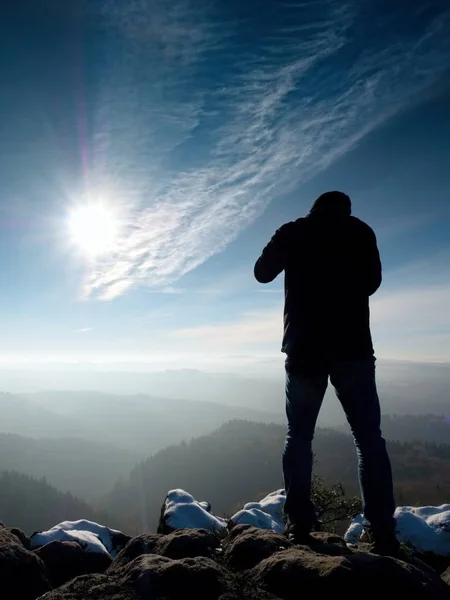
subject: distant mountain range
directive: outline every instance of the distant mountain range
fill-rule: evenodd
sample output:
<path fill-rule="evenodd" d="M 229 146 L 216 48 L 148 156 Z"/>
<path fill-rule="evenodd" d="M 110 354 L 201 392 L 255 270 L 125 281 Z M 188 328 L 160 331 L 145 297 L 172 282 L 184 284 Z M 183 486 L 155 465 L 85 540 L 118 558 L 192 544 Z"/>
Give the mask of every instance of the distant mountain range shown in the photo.
<path fill-rule="evenodd" d="M 249 408 L 228 406 L 215 403 L 152 397 L 144 395 L 124 396 L 88 391 L 79 392 L 61 391 L 52 391 L 23 396 L 0 394 L 0 409 L 2 416 L 0 423 L 0 432 L 17 434 L 35 438 L 78 438 L 119 448 L 138 454 L 143 458 L 169 445 L 210 432 L 229 420 L 238 418 L 261 422 L 283 422 L 285 415 Z"/>
<path fill-rule="evenodd" d="M 41 391 L 40 398 L 48 409 L 51 405 L 48 390 L 70 390 L 53 394 L 57 406 L 72 392 L 80 393 L 75 399 L 83 404 L 83 398 L 98 392 L 108 395 L 125 395 L 131 403 L 135 401 L 135 394 L 156 399 L 213 403 L 234 408 L 234 413 L 228 418 L 254 418 L 238 411 L 244 407 L 270 413 L 280 422 L 284 415 L 284 383 L 283 363 L 281 353 L 279 358 L 250 361 L 248 357 L 234 357 L 235 372 L 210 372 L 193 369 L 176 369 L 150 372 L 147 365 L 130 363 L 97 365 L 87 363 L 69 365 L 51 364 L 19 369 L 0 369 L 0 388 L 24 395 L 35 401 L 34 392 Z M 377 375 L 383 414 L 433 414 L 450 416 L 450 363 L 426 363 L 379 360 L 377 364 Z M 318 422 L 323 426 L 334 427 L 343 424 L 345 420 L 342 410 L 330 387 Z"/>

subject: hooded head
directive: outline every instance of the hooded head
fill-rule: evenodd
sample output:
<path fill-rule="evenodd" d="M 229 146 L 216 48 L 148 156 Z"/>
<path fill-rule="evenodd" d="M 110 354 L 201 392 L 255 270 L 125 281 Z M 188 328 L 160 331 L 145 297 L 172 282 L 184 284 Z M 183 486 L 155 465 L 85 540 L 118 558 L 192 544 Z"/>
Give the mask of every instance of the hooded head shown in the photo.
<path fill-rule="evenodd" d="M 309 214 L 312 215 L 325 218 L 332 217 L 330 218 L 349 217 L 351 214 L 351 202 L 350 197 L 342 192 L 336 191 L 331 191 L 323 194 L 316 199 L 311 209 Z"/>

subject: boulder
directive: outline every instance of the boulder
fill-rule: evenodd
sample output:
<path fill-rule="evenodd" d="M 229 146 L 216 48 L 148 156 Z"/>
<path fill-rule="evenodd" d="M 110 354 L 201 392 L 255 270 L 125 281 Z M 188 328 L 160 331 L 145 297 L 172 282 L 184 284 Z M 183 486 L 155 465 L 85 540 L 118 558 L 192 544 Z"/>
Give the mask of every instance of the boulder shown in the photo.
<path fill-rule="evenodd" d="M 27 550 L 30 550 L 30 541 L 28 537 L 21 529 L 17 528 L 8 528 L 8 531 L 14 535 Z"/>
<path fill-rule="evenodd" d="M 211 513 L 211 507 L 208 503 L 196 501 L 192 495 L 181 489 L 176 489 L 168 492 L 162 507 L 158 528 L 158 533 L 167 534 L 179 529 L 203 529 L 224 535 L 227 533 L 227 527 L 228 523 L 226 520 L 216 516 Z"/>
<path fill-rule="evenodd" d="M 77 577 L 68 583 L 40 597 L 36 600 L 142 600 L 130 586 L 115 578 L 100 574 L 96 574 Z M 145 600 L 153 600 L 152 596 L 148 596 Z"/>
<path fill-rule="evenodd" d="M 131 538 L 119 531 L 111 529 L 94 522 L 83 519 L 76 521 L 63 521 L 47 531 L 33 533 L 30 539 L 30 544 L 32 549 L 42 546 L 53 541 L 71 541 L 79 543 L 81 546 L 90 552 L 108 555 L 109 556 L 116 556 L 125 546 Z"/>
<path fill-rule="evenodd" d="M 9 600 L 33 600 L 50 589 L 50 585 L 48 580 L 44 563 L 37 555 L 25 548 L 16 536 L 5 528 L 0 529 L 0 597 Z"/>
<path fill-rule="evenodd" d="M 321 596 L 327 594 L 344 597 L 348 600 L 360 600 L 362 590 L 370 590 L 371 597 L 404 597 L 410 600 L 450 600 L 450 590 L 437 575 L 396 559 L 358 552 L 342 555 L 326 555 L 317 553 L 305 547 L 296 547 L 277 553 L 263 561 L 250 571 L 249 577 L 257 584 L 264 585 L 267 590 L 284 600 L 298 600 L 300 590 L 309 590 Z"/>
<path fill-rule="evenodd" d="M 446 584 L 450 586 L 450 566 L 442 575 L 442 579 Z"/>
<path fill-rule="evenodd" d="M 142 555 L 151 554 L 157 554 L 158 543 L 164 536 L 159 534 L 147 533 L 138 536 L 132 539 L 116 557 L 108 568 L 108 573 L 112 574 L 120 570 L 131 562 L 136 558 Z"/>
<path fill-rule="evenodd" d="M 214 557 L 220 549 L 221 544 L 217 535 L 210 531 L 200 529 L 198 530 L 178 530 L 160 539 L 157 546 L 156 554 L 174 559 L 204 557 Z"/>
<path fill-rule="evenodd" d="M 87 567 L 86 554 L 79 544 L 75 542 L 65 542 L 53 541 L 37 549 L 35 553 L 44 563 L 52 587 L 56 588 L 79 576 L 87 573 Z"/>
<path fill-rule="evenodd" d="M 132 586 L 142 600 L 161 598 L 173 600 L 185 600 L 188 596 L 200 600 L 214 600 L 219 598 L 226 590 L 232 579 L 232 575 L 219 565 L 210 559 L 202 557 L 173 560 L 169 558 L 155 555 L 145 555 L 137 558 L 124 568 L 120 574 L 120 578 L 123 582 Z"/>
<path fill-rule="evenodd" d="M 232 530 L 229 536 L 224 542 L 224 556 L 226 563 L 230 568 L 239 571 L 251 568 L 255 566 L 265 559 L 276 553 L 291 547 L 291 542 L 285 537 L 272 531 L 261 529 L 246 525 L 237 525 Z"/>

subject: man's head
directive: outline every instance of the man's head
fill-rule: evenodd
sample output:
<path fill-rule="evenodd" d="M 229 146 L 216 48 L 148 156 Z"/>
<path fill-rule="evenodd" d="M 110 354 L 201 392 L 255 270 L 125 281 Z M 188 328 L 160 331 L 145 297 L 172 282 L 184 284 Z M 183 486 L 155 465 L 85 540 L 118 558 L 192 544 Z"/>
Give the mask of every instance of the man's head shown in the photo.
<path fill-rule="evenodd" d="M 323 194 L 316 199 L 310 211 L 310 215 L 338 217 L 351 216 L 351 201 L 348 195 L 338 191 L 331 191 Z"/>

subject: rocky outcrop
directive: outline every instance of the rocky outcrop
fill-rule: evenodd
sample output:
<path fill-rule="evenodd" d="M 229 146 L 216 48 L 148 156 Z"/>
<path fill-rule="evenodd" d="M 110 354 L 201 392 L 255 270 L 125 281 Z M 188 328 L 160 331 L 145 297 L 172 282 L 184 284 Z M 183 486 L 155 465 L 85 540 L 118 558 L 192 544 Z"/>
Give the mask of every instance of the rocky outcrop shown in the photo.
<path fill-rule="evenodd" d="M 105 557 L 101 554 L 89 552 L 76 542 L 54 541 L 33 551 L 27 550 L 18 537 L 6 528 L 0 529 L 0 597 L 9 600 L 182 600 L 190 597 L 199 600 L 297 600 L 301 594 L 322 597 L 327 594 L 352 600 L 359 600 L 369 589 L 371 597 L 403 597 L 409 600 L 450 600 L 450 572 L 438 573 L 404 549 L 401 560 L 369 554 L 367 545 L 362 544 L 349 548 L 341 537 L 325 533 L 314 533 L 308 545 L 295 545 L 281 534 L 247 525 L 236 525 L 226 536 L 205 530 L 178 530 L 168 534 L 145 534 L 132 539 L 107 565 L 94 562 Z"/>
<path fill-rule="evenodd" d="M 326 593 L 352 600 L 359 598 L 369 589 L 373 597 L 404 597 L 410 600 L 450 600 L 450 588 L 440 576 L 429 567 L 405 554 L 405 560 L 376 556 L 368 553 L 365 546 L 349 549 L 343 539 L 335 535 L 315 532 L 308 546 L 296 546 L 280 534 L 246 525 L 237 525 L 225 538 L 204 530 L 182 530 L 167 534 L 146 534 L 131 540 L 112 562 L 105 573 L 78 577 L 42 596 L 40 600 L 183 600 L 193 597 L 199 600 L 298 600 L 300 590 L 321 598 Z"/>

